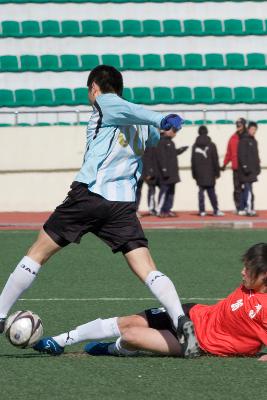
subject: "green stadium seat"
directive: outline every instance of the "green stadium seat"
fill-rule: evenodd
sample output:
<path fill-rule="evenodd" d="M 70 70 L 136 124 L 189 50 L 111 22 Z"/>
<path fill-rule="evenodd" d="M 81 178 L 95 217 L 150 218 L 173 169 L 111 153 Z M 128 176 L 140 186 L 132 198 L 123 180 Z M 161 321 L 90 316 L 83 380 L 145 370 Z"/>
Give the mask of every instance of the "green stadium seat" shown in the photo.
<path fill-rule="evenodd" d="M 28 20 L 29 21 L 24 21 L 21 23 L 22 31 L 22 36 L 25 37 L 39 37 L 40 35 L 41 29 L 40 25 L 38 21 L 34 21 Z"/>
<path fill-rule="evenodd" d="M 225 69 L 223 56 L 220 54 L 213 53 L 209 54 L 206 54 L 205 57 L 205 65 L 206 69 L 217 69 L 215 70 Z"/>
<path fill-rule="evenodd" d="M 75 88 L 73 92 L 74 92 L 74 104 L 77 105 L 87 105 L 89 104 L 88 93 L 88 88 L 82 87 L 80 88 Z"/>
<path fill-rule="evenodd" d="M 121 21 L 109 19 L 111 20 L 103 20 L 102 23 L 102 36 L 121 36 L 122 34 L 121 29 L 120 22 Z"/>
<path fill-rule="evenodd" d="M 33 91 L 28 89 L 17 89 L 19 90 L 15 90 L 15 98 L 16 106 L 20 107 L 22 106 L 27 107 L 27 106 L 31 107 L 34 106 L 34 100 Z"/>
<path fill-rule="evenodd" d="M 251 88 L 247 87 L 235 87 L 234 90 L 234 98 L 236 103 L 245 103 L 250 104 L 254 103 L 253 91 Z"/>
<path fill-rule="evenodd" d="M 54 55 L 50 55 L 48 54 L 46 55 L 42 55 L 40 56 L 41 66 L 41 70 L 44 71 L 55 71 L 55 72 L 59 71 L 59 60 L 58 56 Z"/>
<path fill-rule="evenodd" d="M 106 54 L 102 55 L 102 63 L 106 65 L 110 65 L 118 69 L 121 69 L 120 57 L 118 55 L 112 54 Z"/>
<path fill-rule="evenodd" d="M 16 56 L 11 56 L 7 55 L 9 56 L 1 56 L 0 58 L 1 72 L 18 72 L 19 70 L 18 64 L 18 60 Z"/>
<path fill-rule="evenodd" d="M 154 100 L 155 104 L 173 104 L 174 101 L 173 100 L 172 90 L 170 88 L 166 87 L 154 87 L 153 90 L 154 96 Z"/>
<path fill-rule="evenodd" d="M 21 70 L 22 72 L 27 71 L 31 71 L 36 72 L 40 71 L 39 65 L 39 61 L 37 56 L 31 55 L 23 55 L 20 57 L 21 65 Z"/>
<path fill-rule="evenodd" d="M 254 90 L 254 103 L 258 103 L 267 104 L 267 87 L 255 87 Z"/>
<path fill-rule="evenodd" d="M 14 107 L 15 105 L 14 97 L 13 92 L 12 90 L 1 89 L 0 92 L 0 107 Z"/>
<path fill-rule="evenodd" d="M 147 54 L 143 55 L 143 66 L 145 70 L 161 70 L 162 68 L 160 55 L 154 54 Z"/>
<path fill-rule="evenodd" d="M 204 119 L 198 119 L 200 120 L 195 120 L 194 123 L 196 125 L 205 125 L 212 124 L 213 122 L 212 120 Z"/>
<path fill-rule="evenodd" d="M 122 21 L 122 25 L 123 35 L 132 36 L 141 36 L 143 35 L 142 30 L 142 26 L 141 21 L 128 19 L 130 20 L 124 20 Z"/>
<path fill-rule="evenodd" d="M 267 68 L 266 61 L 266 56 L 265 54 L 257 53 L 249 53 L 251 54 L 247 54 L 247 68 L 252 69 L 265 69 Z"/>
<path fill-rule="evenodd" d="M 123 95 L 122 97 L 126 100 L 131 102 L 133 101 L 133 97 L 132 90 L 129 88 L 124 88 L 123 91 Z"/>
<path fill-rule="evenodd" d="M 267 119 L 260 119 L 262 120 L 258 120 L 257 123 L 260 124 L 267 124 Z"/>
<path fill-rule="evenodd" d="M 35 101 L 35 106 L 39 107 L 40 106 L 46 106 L 50 107 L 55 105 L 54 104 L 52 90 L 48 89 L 37 89 L 34 91 Z"/>
<path fill-rule="evenodd" d="M 263 25 L 263 21 L 259 19 L 249 19 L 245 20 L 245 31 L 247 35 L 264 35 L 265 33 L 264 27 Z"/>
<path fill-rule="evenodd" d="M 13 125 L 6 123 L 0 123 L 0 127 L 2 128 L 3 127 L 10 127 Z"/>
<path fill-rule="evenodd" d="M 183 63 L 182 56 L 178 54 L 173 54 L 169 53 L 171 54 L 165 54 L 164 57 L 164 64 L 163 68 L 167 70 L 180 70 L 184 68 L 183 65 Z"/>
<path fill-rule="evenodd" d="M 174 87 L 173 89 L 173 93 L 174 103 L 189 104 L 193 104 L 192 91 L 190 87 L 185 87 L 181 86 L 183 87 Z"/>
<path fill-rule="evenodd" d="M 143 34 L 146 36 L 161 36 L 164 34 L 161 32 L 161 28 L 160 21 L 158 20 L 154 20 L 150 19 L 152 20 L 144 20 L 143 23 Z"/>
<path fill-rule="evenodd" d="M 227 35 L 242 35 L 246 32 L 243 31 L 242 21 L 241 20 L 233 19 L 228 19 L 224 21 L 224 34 Z"/>
<path fill-rule="evenodd" d="M 241 70 L 246 69 L 245 64 L 245 59 L 243 54 L 237 53 L 229 53 L 227 54 L 226 55 L 226 65 L 227 69 L 239 69 Z"/>
<path fill-rule="evenodd" d="M 180 36 L 182 35 L 181 24 L 179 20 L 164 20 L 163 23 L 163 32 L 164 36 Z"/>
<path fill-rule="evenodd" d="M 84 20 L 82 21 L 81 22 L 81 35 L 84 36 L 101 36 L 101 31 L 100 24 L 98 21 L 94 20 Z"/>
<path fill-rule="evenodd" d="M 64 36 L 71 36 L 75 37 L 76 36 L 80 36 L 80 28 L 79 23 L 78 21 L 70 20 L 65 20 L 61 22 L 61 35 Z"/>
<path fill-rule="evenodd" d="M 213 103 L 216 104 L 220 103 L 233 104 L 234 102 L 232 89 L 228 87 L 215 87 L 214 90 L 214 96 Z"/>
<path fill-rule="evenodd" d="M 21 122 L 17 124 L 17 126 L 22 127 L 28 127 L 33 126 L 29 123 L 23 122 Z"/>
<path fill-rule="evenodd" d="M 136 87 L 132 89 L 133 97 L 134 102 L 142 104 L 146 104 L 149 105 L 154 103 L 152 99 L 151 92 L 150 88 L 146 87 Z"/>
<path fill-rule="evenodd" d="M 203 35 L 202 21 L 194 19 L 187 19 L 189 20 L 184 20 L 184 29 L 183 33 L 184 35 L 193 36 L 199 36 Z"/>
<path fill-rule="evenodd" d="M 45 37 L 52 36 L 56 36 L 54 37 L 60 36 L 60 24 L 58 21 L 52 20 L 43 20 L 41 26 L 42 24 L 42 28 L 41 35 Z"/>
<path fill-rule="evenodd" d="M 80 70 L 79 59 L 77 55 L 62 55 L 60 56 L 61 64 L 61 68 L 59 68 L 63 71 L 78 71 Z"/>
<path fill-rule="evenodd" d="M 90 71 L 91 70 L 100 64 L 101 64 L 99 60 L 99 59 L 98 55 L 81 55 L 81 69 L 84 70 Z"/>
<path fill-rule="evenodd" d="M 144 68 L 142 67 L 141 66 L 141 58 L 139 54 L 123 54 L 122 57 L 122 69 L 125 70 L 141 70 Z"/>
<path fill-rule="evenodd" d="M 183 125 L 193 125 L 193 122 L 191 120 L 185 119 Z"/>
<path fill-rule="evenodd" d="M 206 35 L 215 36 L 219 36 L 223 35 L 222 21 L 217 19 L 206 19 L 208 20 L 204 20 L 204 34 Z"/>
<path fill-rule="evenodd" d="M 6 37 L 19 37 L 21 36 L 20 31 L 20 26 L 19 22 L 13 21 L 2 21 L 2 32 L 1 36 Z"/>
<path fill-rule="evenodd" d="M 34 124 L 34 126 L 43 127 L 50 126 L 53 124 L 46 122 L 38 122 Z"/>
<path fill-rule="evenodd" d="M 59 126 L 68 126 L 73 125 L 69 122 L 61 121 L 54 123 L 54 125 Z"/>
<path fill-rule="evenodd" d="M 189 53 L 190 54 L 186 54 L 184 58 L 185 60 L 185 69 L 199 70 L 204 68 L 203 65 L 202 55 L 201 54 Z"/>
<path fill-rule="evenodd" d="M 234 124 L 234 121 L 233 120 L 225 119 L 219 119 L 215 121 L 216 124 L 220 124 L 224 125 L 229 124 Z"/>
<path fill-rule="evenodd" d="M 204 87 L 198 87 L 194 88 L 194 103 L 198 104 L 201 103 L 208 104 L 212 104 L 213 102 L 213 98 L 212 91 L 210 87 L 206 87 L 202 86 Z"/>
<path fill-rule="evenodd" d="M 54 89 L 54 96 L 55 100 L 54 104 L 55 106 L 66 105 L 73 105 L 74 103 L 72 94 L 72 90 L 67 88 L 58 88 Z"/>

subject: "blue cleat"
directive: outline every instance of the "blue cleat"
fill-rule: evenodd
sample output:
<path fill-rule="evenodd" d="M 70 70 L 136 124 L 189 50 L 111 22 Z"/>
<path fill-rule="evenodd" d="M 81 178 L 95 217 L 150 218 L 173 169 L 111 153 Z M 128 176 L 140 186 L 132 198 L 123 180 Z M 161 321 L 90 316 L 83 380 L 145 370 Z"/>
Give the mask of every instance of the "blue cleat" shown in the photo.
<path fill-rule="evenodd" d="M 89 354 L 95 356 L 108 356 L 113 355 L 109 353 L 108 349 L 111 344 L 115 344 L 114 343 L 108 342 L 91 342 L 87 344 L 86 344 L 84 348 L 84 351 Z"/>
<path fill-rule="evenodd" d="M 51 337 L 45 337 L 36 343 L 33 347 L 33 349 L 41 353 L 46 353 L 52 355 L 61 355 L 64 351 L 64 347 L 62 347 Z"/>

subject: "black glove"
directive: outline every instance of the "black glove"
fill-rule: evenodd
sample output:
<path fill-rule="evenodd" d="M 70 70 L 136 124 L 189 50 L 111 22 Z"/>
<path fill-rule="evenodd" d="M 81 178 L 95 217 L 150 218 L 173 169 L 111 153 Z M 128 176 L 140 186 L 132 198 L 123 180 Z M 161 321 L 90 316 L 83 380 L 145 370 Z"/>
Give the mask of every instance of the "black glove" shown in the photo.
<path fill-rule="evenodd" d="M 223 171 L 221 172 L 225 171 L 226 167 L 224 164 L 221 168 L 220 166 L 220 171 Z"/>

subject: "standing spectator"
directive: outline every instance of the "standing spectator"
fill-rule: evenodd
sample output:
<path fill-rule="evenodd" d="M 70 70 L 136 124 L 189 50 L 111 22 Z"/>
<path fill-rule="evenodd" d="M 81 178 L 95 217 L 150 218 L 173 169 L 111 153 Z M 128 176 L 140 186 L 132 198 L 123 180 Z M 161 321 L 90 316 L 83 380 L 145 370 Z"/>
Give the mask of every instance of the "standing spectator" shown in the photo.
<path fill-rule="evenodd" d="M 208 135 L 208 130 L 204 125 L 199 127 L 198 132 L 199 135 L 196 140 L 193 146 L 192 151 L 191 164 L 192 174 L 199 188 L 199 193 L 198 197 L 199 201 L 199 216 L 206 216 L 205 207 L 205 191 L 206 191 L 213 209 L 213 214 L 216 216 L 222 216 L 225 214 L 219 210 L 217 198 L 215 190 L 216 179 L 220 177 L 220 169 L 216 145 L 213 143 Z"/>
<path fill-rule="evenodd" d="M 158 201 L 157 211 L 157 215 L 161 217 L 172 217 L 177 216 L 175 212 L 171 211 L 173 204 L 175 192 L 175 184 L 180 182 L 179 169 L 177 156 L 181 154 L 188 149 L 188 146 L 184 146 L 176 149 L 174 142 L 172 140 L 177 134 L 171 130 L 167 131 L 161 132 L 161 137 L 157 147 L 157 158 L 159 177 L 159 183 L 160 189 Z"/>
<path fill-rule="evenodd" d="M 239 179 L 238 168 L 238 147 L 240 135 L 246 132 L 246 120 L 243 118 L 239 118 L 236 122 L 236 131 L 231 137 L 228 142 L 226 155 L 225 156 L 223 165 L 222 170 L 224 170 L 230 161 L 232 165 L 233 175 L 233 181 L 234 189 L 233 196 L 236 210 L 237 214 L 240 209 L 240 205 L 241 197 L 242 187 L 241 183 Z"/>
<path fill-rule="evenodd" d="M 257 181 L 257 177 L 260 173 L 260 162 L 258 150 L 258 145 L 255 136 L 258 127 L 255 122 L 250 122 L 248 126 L 248 131 L 244 133 L 240 136 L 238 151 L 238 162 L 239 166 L 238 171 L 239 175 L 239 179 L 243 186 L 243 189 L 241 199 L 241 205 L 239 215 L 244 215 L 253 216 L 257 215 L 254 209 L 254 196 L 253 192 L 252 187 L 253 182 Z"/>

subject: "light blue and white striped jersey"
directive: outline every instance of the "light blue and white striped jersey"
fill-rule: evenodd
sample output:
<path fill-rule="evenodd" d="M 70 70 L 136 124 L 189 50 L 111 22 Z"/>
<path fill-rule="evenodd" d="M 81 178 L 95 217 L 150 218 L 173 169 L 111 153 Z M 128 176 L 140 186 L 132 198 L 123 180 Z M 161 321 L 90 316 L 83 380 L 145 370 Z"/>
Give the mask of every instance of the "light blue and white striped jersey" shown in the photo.
<path fill-rule="evenodd" d="M 161 121 L 165 116 L 153 111 L 147 110 L 140 106 L 128 102 L 113 93 L 99 95 L 96 100 L 93 106 L 93 112 L 90 118 L 87 129 L 87 141 L 83 164 L 75 180 L 87 184 L 89 191 L 96 193 L 111 201 L 135 201 L 136 185 L 142 171 L 142 162 L 141 158 L 147 146 L 155 146 L 159 140 L 160 135 L 158 129 Z"/>

